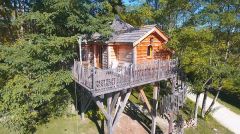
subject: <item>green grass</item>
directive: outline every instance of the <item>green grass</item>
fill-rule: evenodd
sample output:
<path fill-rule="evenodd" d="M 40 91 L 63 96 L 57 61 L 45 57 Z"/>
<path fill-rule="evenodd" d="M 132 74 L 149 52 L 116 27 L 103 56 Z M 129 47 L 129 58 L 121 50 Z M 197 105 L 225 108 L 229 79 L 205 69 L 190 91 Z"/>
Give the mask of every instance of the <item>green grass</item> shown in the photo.
<path fill-rule="evenodd" d="M 0 127 L 0 134 L 14 134 L 12 133 L 6 128 L 4 128 L 1 124 Z"/>
<path fill-rule="evenodd" d="M 95 134 L 99 133 L 96 126 L 92 121 L 87 118 L 83 121 L 81 120 L 79 116 L 74 116 L 70 117 L 63 117 L 55 119 L 51 119 L 47 124 L 37 127 L 37 129 L 36 134 Z M 2 126 L 0 124 L 0 134 L 16 134 L 16 132 L 11 132 Z"/>
<path fill-rule="evenodd" d="M 231 111 L 235 112 L 235 113 L 240 115 L 240 109 L 237 107 L 228 103 L 223 101 L 223 100 L 220 99 L 222 98 L 218 98 L 217 101 L 219 103 L 230 109 Z M 208 97 L 209 97 L 213 99 L 215 97 L 210 93 L 208 93 Z"/>
<path fill-rule="evenodd" d="M 198 126 L 195 128 L 185 128 L 185 134 L 233 134 L 233 133 L 224 127 L 219 124 L 216 120 L 211 117 L 207 117 L 209 118 L 206 120 L 204 120 L 200 118 L 198 120 Z"/>
<path fill-rule="evenodd" d="M 135 91 L 133 91 L 129 98 L 129 101 L 130 99 L 133 103 L 138 104 L 142 103 L 140 102 L 142 101 L 138 100 L 137 96 L 138 98 L 138 93 Z"/>
<path fill-rule="evenodd" d="M 200 117 L 198 119 L 198 124 L 196 128 L 184 128 L 185 134 L 234 134 L 226 128 L 219 124 L 214 118 L 209 115 L 205 120 Z M 187 105 L 179 112 L 183 115 L 183 118 L 187 120 L 190 119 L 190 115 L 194 114 L 193 113 L 193 111 L 194 103 L 188 99 L 187 99 L 185 104 Z M 200 107 L 199 109 L 199 114 L 200 112 Z"/>

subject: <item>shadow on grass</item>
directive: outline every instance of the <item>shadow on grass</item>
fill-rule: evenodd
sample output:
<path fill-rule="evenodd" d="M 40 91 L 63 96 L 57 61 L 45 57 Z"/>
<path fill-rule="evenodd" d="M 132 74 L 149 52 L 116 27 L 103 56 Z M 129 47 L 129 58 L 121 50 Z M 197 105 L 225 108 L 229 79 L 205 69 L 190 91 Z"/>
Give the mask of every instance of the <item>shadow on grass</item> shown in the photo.
<path fill-rule="evenodd" d="M 104 134 L 104 120 L 101 120 L 99 119 L 97 111 L 98 111 L 98 107 L 96 105 L 92 100 L 90 103 L 90 104 L 87 109 L 83 110 L 85 111 L 84 113 L 88 115 L 86 118 L 90 119 L 96 126 L 99 133 L 100 134 Z M 85 90 L 81 86 L 77 84 L 76 87 L 72 86 L 72 89 L 74 89 L 74 90 L 69 90 L 69 92 L 73 101 L 74 101 L 73 103 L 75 107 L 79 112 L 78 113 L 79 116 L 81 116 L 81 110 L 82 112 L 81 105 L 81 95 L 88 96 L 90 97 L 91 95 Z M 75 87 L 76 88 L 76 92 L 75 94 Z M 89 116 L 88 113 L 91 113 Z"/>
<path fill-rule="evenodd" d="M 152 123 L 151 119 L 150 119 L 141 111 L 135 106 L 135 104 L 130 101 L 128 101 L 128 103 L 125 109 L 125 112 L 123 112 L 131 118 L 131 119 L 135 120 L 149 133 L 151 133 L 151 123 Z M 157 125 L 156 127 L 156 134 L 161 134 L 163 133 L 159 127 Z"/>
<path fill-rule="evenodd" d="M 89 119 L 94 122 L 98 130 L 99 134 L 104 134 L 104 120 L 99 120 L 98 117 L 94 116 L 95 117 L 90 117 Z"/>

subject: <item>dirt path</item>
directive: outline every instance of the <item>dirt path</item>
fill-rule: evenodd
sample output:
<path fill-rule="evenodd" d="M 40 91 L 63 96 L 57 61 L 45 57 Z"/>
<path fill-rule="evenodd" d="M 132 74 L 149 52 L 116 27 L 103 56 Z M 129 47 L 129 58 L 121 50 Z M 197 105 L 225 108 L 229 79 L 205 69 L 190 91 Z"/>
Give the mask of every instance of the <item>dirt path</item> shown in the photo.
<path fill-rule="evenodd" d="M 237 134 L 240 134 L 240 115 L 237 114 L 233 112 L 229 109 L 227 108 L 223 105 L 216 102 L 213 109 L 212 116 L 214 118 L 222 125 L 227 128 L 231 131 Z M 191 100 L 195 102 L 196 96 L 197 95 L 192 94 L 188 94 L 187 97 Z M 209 107 L 212 101 L 213 100 L 209 97 L 207 97 L 206 106 Z M 203 99 L 203 94 L 201 94 L 199 99 L 199 103 L 198 106 L 201 107 Z"/>
<path fill-rule="evenodd" d="M 127 115 L 123 113 L 121 116 L 120 120 L 117 124 L 115 132 L 117 134 L 148 134 L 148 133 L 144 128 L 142 125 L 140 125 L 138 121 L 133 119 Z"/>

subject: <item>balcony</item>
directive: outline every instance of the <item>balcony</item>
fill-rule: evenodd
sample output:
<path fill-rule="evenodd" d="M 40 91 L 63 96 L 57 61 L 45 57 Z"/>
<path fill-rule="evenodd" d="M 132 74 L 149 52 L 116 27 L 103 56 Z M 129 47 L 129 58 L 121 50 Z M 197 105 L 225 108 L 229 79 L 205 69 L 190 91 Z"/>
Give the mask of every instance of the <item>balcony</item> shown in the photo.
<path fill-rule="evenodd" d="M 152 60 L 154 61 L 147 62 L 140 64 L 133 64 L 126 67 L 121 67 L 105 69 L 100 69 L 93 67 L 89 67 L 82 65 L 81 65 L 79 61 L 74 61 L 73 74 L 73 79 L 79 84 L 87 90 L 94 96 L 96 96 L 113 92 L 131 88 L 163 80 L 168 80 L 166 79 L 173 78 L 176 74 L 177 59 L 172 59 L 170 60 Z"/>

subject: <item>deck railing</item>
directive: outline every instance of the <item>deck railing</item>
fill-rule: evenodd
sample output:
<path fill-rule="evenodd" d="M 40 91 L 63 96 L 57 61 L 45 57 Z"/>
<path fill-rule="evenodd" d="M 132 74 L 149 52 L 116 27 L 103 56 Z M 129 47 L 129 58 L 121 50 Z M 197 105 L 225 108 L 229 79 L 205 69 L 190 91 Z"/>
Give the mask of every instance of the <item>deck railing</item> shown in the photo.
<path fill-rule="evenodd" d="M 119 67 L 112 69 L 113 68 L 107 69 L 97 69 L 93 67 L 88 67 L 80 65 L 79 61 L 74 61 L 73 74 L 74 80 L 82 86 L 88 90 L 95 96 L 99 95 L 113 92 L 138 86 L 146 84 L 151 83 L 165 79 L 172 78 L 175 74 L 175 69 L 177 64 L 177 60 L 176 59 L 172 59 L 170 60 L 156 60 L 144 63 L 144 64 L 129 65 L 128 67 Z"/>

